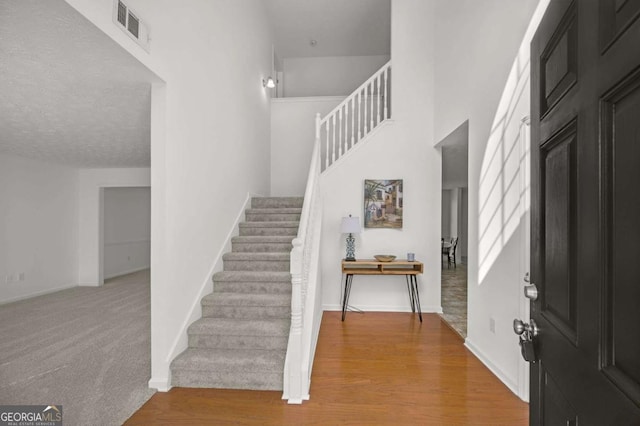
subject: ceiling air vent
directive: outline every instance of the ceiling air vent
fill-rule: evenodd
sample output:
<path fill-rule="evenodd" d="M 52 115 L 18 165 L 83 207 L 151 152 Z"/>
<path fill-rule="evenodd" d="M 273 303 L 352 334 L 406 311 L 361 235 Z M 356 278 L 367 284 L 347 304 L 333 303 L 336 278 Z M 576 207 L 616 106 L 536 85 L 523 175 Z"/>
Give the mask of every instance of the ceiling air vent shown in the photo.
<path fill-rule="evenodd" d="M 149 50 L 149 43 L 148 30 L 142 21 L 138 17 L 139 15 L 126 6 L 126 4 L 119 0 L 114 1 L 114 14 L 113 19 L 115 24 L 130 37 L 148 52 Z"/>
<path fill-rule="evenodd" d="M 139 20 L 131 13 L 128 14 L 127 27 L 129 32 L 137 39 L 139 38 Z"/>
<path fill-rule="evenodd" d="M 127 9 L 125 5 L 120 1 L 118 1 L 117 10 L 117 22 L 121 24 L 122 26 L 126 26 L 127 14 Z"/>

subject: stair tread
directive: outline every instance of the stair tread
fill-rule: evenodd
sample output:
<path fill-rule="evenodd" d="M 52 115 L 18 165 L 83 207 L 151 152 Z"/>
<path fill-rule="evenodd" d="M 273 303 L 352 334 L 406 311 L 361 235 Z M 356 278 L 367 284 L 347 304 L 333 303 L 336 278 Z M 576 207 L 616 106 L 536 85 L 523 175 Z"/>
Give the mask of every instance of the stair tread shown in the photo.
<path fill-rule="evenodd" d="M 286 261 L 290 260 L 290 252 L 230 252 L 223 255 L 223 260 L 227 260 L 238 261 L 245 260 L 250 261 L 254 260 L 277 261 Z"/>
<path fill-rule="evenodd" d="M 277 336 L 288 336 L 290 327 L 290 319 L 284 319 L 243 320 L 238 319 L 214 318 L 204 317 L 194 322 L 189 328 L 189 334 L 231 335 L 254 336 L 262 336 L 266 337 Z"/>
<path fill-rule="evenodd" d="M 227 305 L 242 306 L 256 306 L 260 307 L 283 306 L 290 306 L 291 302 L 291 294 L 262 294 L 240 293 L 232 293 L 211 293 L 203 297 L 201 300 L 202 305 L 213 306 Z"/>
<path fill-rule="evenodd" d="M 254 208 L 291 207 L 297 207 L 302 208 L 304 200 L 303 197 L 253 197 L 251 201 L 251 207 Z"/>
<path fill-rule="evenodd" d="M 271 208 L 250 208 L 245 210 L 245 213 L 256 214 L 299 214 L 302 212 L 302 208 L 292 207 L 273 207 Z"/>
<path fill-rule="evenodd" d="M 250 222 L 242 222 L 238 224 L 240 228 L 262 227 L 277 228 L 297 228 L 299 225 L 299 221 L 252 221 Z"/>
<path fill-rule="evenodd" d="M 279 236 L 236 236 L 231 239 L 232 243 L 277 243 L 290 244 L 295 237 L 296 236 Z"/>
<path fill-rule="evenodd" d="M 291 275 L 289 272 L 271 271 L 222 271 L 214 274 L 213 277 L 214 282 L 218 281 L 249 282 L 280 282 L 284 281 L 291 282 Z"/>
<path fill-rule="evenodd" d="M 188 348 L 172 361 L 172 368 L 176 369 L 200 371 L 223 369 L 227 372 L 231 370 L 238 371 L 244 373 L 266 373 L 271 372 L 282 373 L 286 354 L 281 350 L 244 349 L 240 351 L 235 348 L 231 349 L 209 348 Z"/>

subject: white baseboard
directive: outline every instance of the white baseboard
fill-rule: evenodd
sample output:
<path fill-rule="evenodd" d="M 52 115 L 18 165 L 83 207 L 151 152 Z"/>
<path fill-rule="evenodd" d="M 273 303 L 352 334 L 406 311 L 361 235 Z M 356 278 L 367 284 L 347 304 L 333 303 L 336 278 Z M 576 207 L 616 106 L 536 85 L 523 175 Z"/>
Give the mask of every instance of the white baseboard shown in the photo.
<path fill-rule="evenodd" d="M 151 378 L 148 383 L 148 387 L 152 389 L 155 389 L 160 392 L 167 392 L 171 389 L 171 385 L 169 383 L 169 379 L 167 378 Z"/>
<path fill-rule="evenodd" d="M 285 397 L 281 398 L 284 399 L 288 399 L 287 403 L 291 405 L 300 405 L 304 402 L 303 401 L 309 400 L 309 396 L 308 395 L 300 399 L 289 399 Z"/>
<path fill-rule="evenodd" d="M 366 312 L 411 312 L 410 306 L 399 306 L 377 305 L 349 305 Z M 421 305 L 422 313 L 443 313 L 441 306 L 433 305 Z M 342 306 L 338 304 L 323 304 L 323 311 L 342 311 Z"/>
<path fill-rule="evenodd" d="M 518 385 L 503 372 L 499 367 L 489 360 L 489 358 L 476 346 L 473 343 L 469 338 L 465 338 L 465 347 L 471 351 L 474 356 L 475 356 L 502 382 L 517 396 L 519 396 L 518 389 Z"/>
<path fill-rule="evenodd" d="M 28 299 L 35 297 L 53 293 L 71 288 L 74 288 L 80 286 L 77 284 L 67 284 L 62 286 L 44 290 L 34 292 L 0 301 L 0 305 L 6 304 Z"/>
<path fill-rule="evenodd" d="M 130 270 L 129 270 L 118 272 L 114 274 L 107 276 L 104 277 L 105 280 L 133 273 L 141 271 L 146 269 L 150 269 L 150 265 L 145 265 L 147 266 L 137 267 Z"/>

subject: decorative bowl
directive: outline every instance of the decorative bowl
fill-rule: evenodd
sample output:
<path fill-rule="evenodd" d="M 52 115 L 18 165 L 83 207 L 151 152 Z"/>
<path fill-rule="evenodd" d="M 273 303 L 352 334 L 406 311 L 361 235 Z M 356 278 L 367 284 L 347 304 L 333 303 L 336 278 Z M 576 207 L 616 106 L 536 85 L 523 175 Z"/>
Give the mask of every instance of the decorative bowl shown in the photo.
<path fill-rule="evenodd" d="M 393 261 L 396 257 L 395 255 L 374 255 L 374 258 L 379 261 L 382 262 L 389 262 Z"/>

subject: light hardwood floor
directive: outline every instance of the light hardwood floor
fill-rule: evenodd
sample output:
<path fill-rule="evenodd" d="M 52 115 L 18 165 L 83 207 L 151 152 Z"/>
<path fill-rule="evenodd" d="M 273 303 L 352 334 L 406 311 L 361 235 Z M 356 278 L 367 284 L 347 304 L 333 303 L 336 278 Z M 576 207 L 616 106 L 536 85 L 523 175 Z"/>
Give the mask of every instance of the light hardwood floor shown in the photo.
<path fill-rule="evenodd" d="M 438 314 L 425 314 L 422 325 L 414 314 L 402 313 L 382 313 L 348 314 L 345 322 L 340 322 L 340 312 L 324 312 L 311 385 L 311 399 L 300 405 L 289 405 L 281 399 L 281 392 L 264 392 L 229 390 L 175 388 L 167 393 L 157 393 L 127 421 L 126 425 L 223 425 L 234 424 L 277 425 L 399 425 L 407 424 L 430 425 L 528 425 L 528 406 L 513 394 L 466 349 L 460 336 L 450 329 Z"/>

